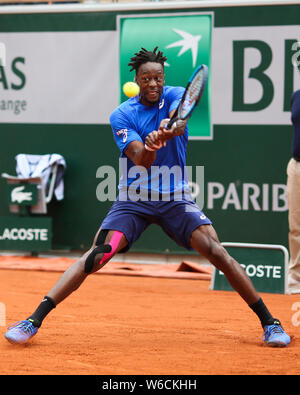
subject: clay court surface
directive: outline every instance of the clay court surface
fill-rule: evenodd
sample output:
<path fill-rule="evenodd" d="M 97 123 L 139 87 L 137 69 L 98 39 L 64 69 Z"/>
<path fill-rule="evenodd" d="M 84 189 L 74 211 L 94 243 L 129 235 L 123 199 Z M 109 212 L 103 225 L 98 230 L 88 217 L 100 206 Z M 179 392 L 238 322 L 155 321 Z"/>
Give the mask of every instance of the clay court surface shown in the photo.
<path fill-rule="evenodd" d="M 40 331 L 28 344 L 15 346 L 4 339 L 5 327 L 1 325 L 0 352 L 0 374 L 6 375 L 156 375 L 269 374 L 300 374 L 300 326 L 293 325 L 292 317 L 296 313 L 292 309 L 293 304 L 300 301 L 300 295 L 261 294 L 272 313 L 280 318 L 286 331 L 293 337 L 291 345 L 284 349 L 265 347 L 261 341 L 262 330 L 256 317 L 236 293 L 209 290 L 210 280 L 159 278 L 102 274 L 92 274 L 79 289 L 62 303 L 46 318 Z M 9 325 L 28 316 L 37 306 L 43 297 L 58 279 L 61 273 L 35 270 L 15 270 L 0 269 L 1 286 L 0 291 L 0 301 L 6 305 L 6 324 Z"/>

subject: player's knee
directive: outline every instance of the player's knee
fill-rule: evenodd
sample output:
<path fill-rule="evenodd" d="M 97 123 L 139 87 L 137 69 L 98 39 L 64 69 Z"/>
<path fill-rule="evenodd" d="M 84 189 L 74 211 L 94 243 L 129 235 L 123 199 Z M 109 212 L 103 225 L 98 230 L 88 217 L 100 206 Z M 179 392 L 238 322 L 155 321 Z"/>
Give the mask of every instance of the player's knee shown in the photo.
<path fill-rule="evenodd" d="M 225 248 L 218 242 L 214 240 L 210 243 L 208 250 L 208 257 L 211 263 L 218 268 L 218 269 L 223 271 L 230 263 L 230 257 L 227 252 Z"/>
<path fill-rule="evenodd" d="M 110 241 L 108 244 L 105 244 L 105 240 L 107 235 L 109 231 L 107 230 L 101 230 L 97 238 L 95 248 L 90 252 L 86 258 L 84 270 L 88 274 L 98 270 L 114 255 L 117 249 L 123 234 L 117 231 L 114 232 Z"/>
<path fill-rule="evenodd" d="M 90 252 L 85 261 L 85 265 L 84 269 L 87 274 L 92 273 L 92 272 L 103 257 L 105 253 L 110 253 L 111 251 L 111 246 L 109 245 L 100 245 L 102 246 L 97 246 Z"/>

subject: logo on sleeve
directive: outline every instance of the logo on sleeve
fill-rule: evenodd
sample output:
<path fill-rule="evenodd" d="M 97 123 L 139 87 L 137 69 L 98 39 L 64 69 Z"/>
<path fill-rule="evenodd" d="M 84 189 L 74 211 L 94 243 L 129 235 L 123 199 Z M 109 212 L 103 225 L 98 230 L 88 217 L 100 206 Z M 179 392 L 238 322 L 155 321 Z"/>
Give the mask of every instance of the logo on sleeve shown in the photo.
<path fill-rule="evenodd" d="M 128 130 L 126 129 L 122 129 L 117 132 L 115 133 L 119 136 L 120 136 L 124 137 L 122 138 L 122 142 L 125 143 L 127 140 L 127 134 Z"/>

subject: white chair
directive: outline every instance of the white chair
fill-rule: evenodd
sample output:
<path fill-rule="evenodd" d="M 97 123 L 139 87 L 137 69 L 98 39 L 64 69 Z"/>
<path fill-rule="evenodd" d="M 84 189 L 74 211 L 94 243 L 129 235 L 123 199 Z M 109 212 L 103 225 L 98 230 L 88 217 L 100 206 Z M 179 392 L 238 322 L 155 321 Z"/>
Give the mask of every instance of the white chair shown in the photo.
<path fill-rule="evenodd" d="M 29 206 L 29 211 L 32 214 L 47 214 L 47 205 L 52 199 L 55 193 L 58 200 L 63 200 L 63 176 L 66 166 L 64 158 L 60 155 L 56 154 L 48 155 L 32 155 L 20 154 L 16 156 L 17 167 L 16 168 L 17 176 L 13 176 L 6 173 L 1 174 L 2 178 L 6 179 L 8 185 L 23 184 L 25 188 L 28 184 L 37 186 L 37 204 Z M 14 204 L 12 199 L 10 199 L 9 209 L 11 213 L 22 213 L 23 211 L 24 205 L 22 205 L 21 199 Z M 59 191 L 55 190 L 59 187 Z M 28 163 L 30 159 L 32 162 Z"/>

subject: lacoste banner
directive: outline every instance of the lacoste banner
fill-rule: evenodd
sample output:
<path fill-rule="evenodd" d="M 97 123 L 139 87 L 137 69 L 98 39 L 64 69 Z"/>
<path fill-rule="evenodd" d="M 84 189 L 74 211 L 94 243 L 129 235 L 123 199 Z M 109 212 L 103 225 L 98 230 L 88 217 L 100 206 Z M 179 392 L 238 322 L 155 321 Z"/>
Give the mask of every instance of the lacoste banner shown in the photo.
<path fill-rule="evenodd" d="M 14 250 L 37 251 L 46 251 L 51 249 L 52 229 L 52 219 L 48 217 L 16 217 L 12 216 L 10 217 L 0 217 L 0 250 Z"/>
<path fill-rule="evenodd" d="M 125 82 L 134 80 L 135 75 L 128 66 L 131 57 L 143 47 L 149 50 L 153 50 L 157 45 L 167 58 L 165 66 L 166 80 L 166 85 L 181 86 L 185 87 L 196 66 L 200 64 L 206 64 L 210 69 L 211 47 L 211 35 L 212 15 L 208 14 L 192 15 L 187 14 L 183 15 L 171 15 L 165 16 L 158 16 L 123 18 L 120 19 L 120 76 L 121 88 Z M 210 76 L 209 80 L 200 103 L 189 122 L 190 139 L 210 139 L 212 135 L 210 113 Z M 126 99 L 121 89 L 121 101 Z"/>
<path fill-rule="evenodd" d="M 222 243 L 231 256 L 235 258 L 241 265 L 244 269 L 246 273 L 253 283 L 257 292 L 276 293 L 283 294 L 287 292 L 287 278 L 289 254 L 285 246 L 277 245 L 248 244 L 246 243 Z M 220 290 L 233 291 L 224 274 L 219 270 L 214 267 L 214 270 L 210 288 L 216 290 Z"/>
<path fill-rule="evenodd" d="M 117 56 L 117 34 L 113 31 L 99 31 L 95 32 L 44 32 L 0 33 L 0 49 L 3 56 L 5 52 L 5 60 L 0 63 L 0 123 L 98 124 L 109 124 L 109 115 L 118 104 L 118 98 L 116 94 L 118 90 L 118 83 L 117 78 L 118 68 L 116 60 Z M 102 59 L 105 52 L 105 61 Z"/>

